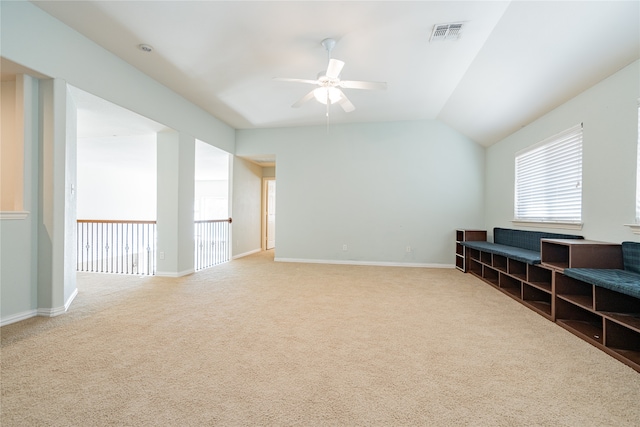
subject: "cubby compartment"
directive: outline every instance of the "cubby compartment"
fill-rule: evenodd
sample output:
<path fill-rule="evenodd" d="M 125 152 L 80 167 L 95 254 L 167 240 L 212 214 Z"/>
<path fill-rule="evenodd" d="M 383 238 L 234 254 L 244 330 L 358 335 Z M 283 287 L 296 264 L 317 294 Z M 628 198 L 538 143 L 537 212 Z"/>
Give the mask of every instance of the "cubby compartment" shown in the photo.
<path fill-rule="evenodd" d="M 519 278 L 522 280 L 527 280 L 527 264 L 523 262 L 509 258 L 508 259 L 508 267 L 507 272 L 511 275 Z"/>
<path fill-rule="evenodd" d="M 456 245 L 456 254 L 459 255 L 464 255 L 464 246 L 459 242 L 457 242 Z"/>
<path fill-rule="evenodd" d="M 557 298 L 555 304 L 555 317 L 558 324 L 564 327 L 587 341 L 603 344 L 603 318 L 592 312 L 576 305 L 561 298 Z"/>
<path fill-rule="evenodd" d="M 482 276 L 482 278 L 497 287 L 499 286 L 499 272 L 496 270 L 487 266 L 484 266 Z"/>
<path fill-rule="evenodd" d="M 640 332 L 632 330 L 609 319 L 605 319 L 605 346 L 609 349 L 636 365 L 636 369 L 640 369 Z"/>
<path fill-rule="evenodd" d="M 465 268 L 464 262 L 464 258 L 459 256 L 456 256 L 456 267 L 459 269 L 464 271 L 464 266 Z"/>
<path fill-rule="evenodd" d="M 640 299 L 613 291 L 600 287 L 595 287 L 595 310 L 607 317 L 619 323 L 640 333 Z"/>
<path fill-rule="evenodd" d="M 474 259 L 470 259 L 469 262 L 468 268 L 470 273 L 477 275 L 478 277 L 482 277 L 482 271 L 483 267 L 481 263 L 478 261 Z"/>
<path fill-rule="evenodd" d="M 525 283 L 522 286 L 522 298 L 525 303 L 548 317 L 552 315 L 552 294 Z"/>
<path fill-rule="evenodd" d="M 521 281 L 518 280 L 510 276 L 500 272 L 499 281 L 500 279 L 499 285 L 500 289 L 509 294 L 521 300 Z"/>
<path fill-rule="evenodd" d="M 465 240 L 465 231 L 463 230 L 456 230 L 456 241 L 460 242 Z"/>
<path fill-rule="evenodd" d="M 488 252 L 481 252 L 480 254 L 480 258 L 481 262 L 490 266 L 492 266 L 492 254 Z"/>
<path fill-rule="evenodd" d="M 552 271 L 548 269 L 532 264 L 527 264 L 527 282 L 541 289 L 551 292 L 552 290 Z"/>
<path fill-rule="evenodd" d="M 561 273 L 557 272 L 555 274 L 555 290 L 557 297 L 565 300 L 582 307 L 591 310 L 594 308 L 593 297 L 593 285 L 582 282 L 566 276 Z"/>
<path fill-rule="evenodd" d="M 505 272 L 507 272 L 507 259 L 505 256 L 493 254 L 493 267 L 494 267 L 499 270 Z"/>
<path fill-rule="evenodd" d="M 480 261 L 480 251 L 476 249 L 471 248 L 467 248 L 467 253 L 469 258 L 471 259 Z"/>
<path fill-rule="evenodd" d="M 568 245 L 557 244 L 556 241 L 552 242 L 541 239 L 541 259 L 543 263 L 554 268 L 564 269 L 569 267 L 569 257 L 570 249 Z"/>

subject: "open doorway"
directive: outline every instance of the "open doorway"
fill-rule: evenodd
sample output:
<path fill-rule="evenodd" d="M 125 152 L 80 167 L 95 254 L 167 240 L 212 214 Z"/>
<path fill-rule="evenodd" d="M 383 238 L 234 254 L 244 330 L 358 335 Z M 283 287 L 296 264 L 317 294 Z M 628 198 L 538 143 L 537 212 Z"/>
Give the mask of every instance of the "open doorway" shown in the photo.
<path fill-rule="evenodd" d="M 263 194 L 262 198 L 263 202 L 263 207 L 262 246 L 263 250 L 267 250 L 275 248 L 276 242 L 276 180 L 272 177 L 267 178 L 263 178 Z"/>
<path fill-rule="evenodd" d="M 76 154 L 77 170 L 76 271 L 144 275 L 154 275 L 156 267 L 157 167 L 157 132 L 165 130 L 165 126 L 103 99 L 74 87 L 69 88 L 77 109 L 77 141 Z"/>

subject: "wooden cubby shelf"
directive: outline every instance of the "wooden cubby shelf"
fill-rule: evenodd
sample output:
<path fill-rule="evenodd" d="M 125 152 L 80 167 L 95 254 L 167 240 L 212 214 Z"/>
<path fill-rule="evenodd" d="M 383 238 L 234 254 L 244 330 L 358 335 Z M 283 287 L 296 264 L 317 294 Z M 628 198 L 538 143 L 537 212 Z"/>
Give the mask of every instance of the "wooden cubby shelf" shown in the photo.
<path fill-rule="evenodd" d="M 464 272 L 468 272 L 469 268 L 467 264 L 467 249 L 460 243 L 466 241 L 486 241 L 487 235 L 486 230 L 476 230 L 458 229 L 456 232 L 456 268 Z"/>
<path fill-rule="evenodd" d="M 462 251 L 465 258 L 463 271 L 469 272 L 519 302 L 636 370 L 640 373 L 640 299 L 574 279 L 563 274 L 565 268 L 622 268 L 621 245 L 575 239 L 541 239 L 541 264 L 529 264 L 507 257 L 469 248 Z M 456 235 L 458 239 L 467 237 L 458 230 Z M 483 237 L 474 240 L 486 240 L 486 232 Z M 482 236 L 481 232 L 474 237 Z"/>

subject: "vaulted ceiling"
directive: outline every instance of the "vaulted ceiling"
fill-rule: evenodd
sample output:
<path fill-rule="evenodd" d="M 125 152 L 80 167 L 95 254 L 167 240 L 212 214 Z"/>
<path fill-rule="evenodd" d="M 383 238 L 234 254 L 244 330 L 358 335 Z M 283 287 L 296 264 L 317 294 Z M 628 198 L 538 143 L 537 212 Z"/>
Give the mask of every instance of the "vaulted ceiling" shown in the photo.
<path fill-rule="evenodd" d="M 348 114 L 335 105 L 330 108 L 330 123 L 439 119 L 486 147 L 493 144 L 640 57 L 640 1 L 624 1 L 299 1 L 33 1 L 42 9 L 236 129 L 315 125 L 326 124 L 325 107 L 313 100 L 296 109 L 290 106 L 314 87 L 307 84 L 277 81 L 273 77 L 313 79 L 327 66 L 327 54 L 320 41 L 331 36 L 338 42 L 331 56 L 346 62 L 341 78 L 351 80 L 386 81 L 387 91 L 344 90 L 356 109 Z M 463 22 L 462 36 L 453 40 L 429 42 L 435 24 Z M 138 49 L 141 43 L 154 47 L 150 54 Z"/>

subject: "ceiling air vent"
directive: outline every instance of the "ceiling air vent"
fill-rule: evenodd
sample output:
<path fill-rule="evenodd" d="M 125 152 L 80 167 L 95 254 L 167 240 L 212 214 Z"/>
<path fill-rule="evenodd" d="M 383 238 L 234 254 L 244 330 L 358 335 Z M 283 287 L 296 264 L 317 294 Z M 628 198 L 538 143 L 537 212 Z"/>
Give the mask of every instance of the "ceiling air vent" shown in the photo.
<path fill-rule="evenodd" d="M 463 23 L 457 23 L 439 24 L 435 24 L 430 38 L 430 42 L 438 41 L 453 40 L 457 40 L 460 36 L 462 32 Z"/>

